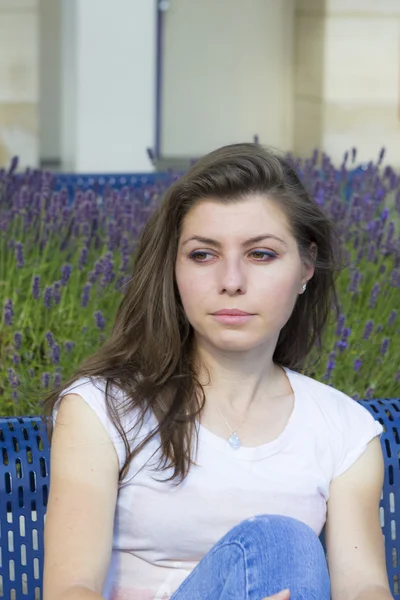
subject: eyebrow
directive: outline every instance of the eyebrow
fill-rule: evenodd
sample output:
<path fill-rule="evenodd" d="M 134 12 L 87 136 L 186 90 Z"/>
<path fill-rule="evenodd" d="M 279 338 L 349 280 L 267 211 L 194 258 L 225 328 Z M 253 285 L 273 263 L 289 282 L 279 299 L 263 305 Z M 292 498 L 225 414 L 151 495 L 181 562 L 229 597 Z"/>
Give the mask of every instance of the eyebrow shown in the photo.
<path fill-rule="evenodd" d="M 270 234 L 264 234 L 249 239 L 241 244 L 245 247 L 249 246 L 253 244 L 261 242 L 268 239 L 272 239 L 276 240 L 285 246 L 287 246 L 286 242 L 280 238 L 274 235 Z M 221 243 L 211 238 L 198 236 L 193 236 L 184 241 L 182 245 L 184 246 L 191 241 L 196 241 L 206 245 L 213 246 L 219 248 L 223 247 Z"/>

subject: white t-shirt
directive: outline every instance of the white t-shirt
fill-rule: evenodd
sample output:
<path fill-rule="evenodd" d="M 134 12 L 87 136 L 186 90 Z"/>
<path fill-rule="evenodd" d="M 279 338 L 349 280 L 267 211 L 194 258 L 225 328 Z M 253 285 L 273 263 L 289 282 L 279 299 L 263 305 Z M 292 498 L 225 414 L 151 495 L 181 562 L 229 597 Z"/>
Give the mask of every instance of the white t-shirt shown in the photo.
<path fill-rule="evenodd" d="M 116 509 L 112 558 L 103 594 L 107 600 L 141 600 L 168 599 L 185 578 L 217 541 L 239 522 L 258 514 L 277 514 L 290 516 L 306 523 L 319 535 L 325 523 L 330 482 L 345 471 L 359 458 L 372 438 L 382 433 L 383 427 L 367 410 L 345 394 L 296 372 L 285 369 L 295 396 L 294 408 L 286 427 L 278 439 L 258 447 L 231 449 L 227 442 L 200 425 L 197 463 L 182 484 L 158 482 L 170 476 L 170 472 L 157 472 L 145 465 L 159 445 L 155 438 L 133 461 L 119 489 Z M 125 449 L 119 434 L 108 418 L 105 406 L 104 379 L 81 378 L 62 393 L 77 393 L 91 406 L 110 435 L 122 468 L 125 458 Z M 154 417 L 149 417 L 139 437 L 145 436 L 154 425 Z M 115 399 L 122 398 L 122 391 L 112 389 Z M 127 431 L 131 426 L 131 422 L 126 421 Z"/>

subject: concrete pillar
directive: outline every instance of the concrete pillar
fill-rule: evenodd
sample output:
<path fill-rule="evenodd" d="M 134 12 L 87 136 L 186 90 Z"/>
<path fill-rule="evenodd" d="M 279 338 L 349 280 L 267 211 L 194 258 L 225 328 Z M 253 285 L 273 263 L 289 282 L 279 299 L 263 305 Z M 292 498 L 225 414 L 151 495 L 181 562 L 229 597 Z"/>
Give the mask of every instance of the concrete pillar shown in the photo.
<path fill-rule="evenodd" d="M 61 149 L 63 170 L 79 172 L 147 172 L 153 168 L 147 154 L 147 147 L 154 148 L 155 134 L 156 27 L 156 0 L 62 0 L 62 72 Z"/>
<path fill-rule="evenodd" d="M 345 151 L 354 146 L 358 148 L 358 161 L 376 160 L 383 145 L 387 148 L 387 159 L 393 166 L 400 167 L 399 64 L 400 2 L 395 0 L 297 0 L 295 18 L 296 35 L 295 48 L 294 151 L 302 156 L 309 155 L 314 147 L 323 148 L 339 164 Z"/>
<path fill-rule="evenodd" d="M 38 0 L 0 0 L 0 168 L 9 166 L 12 156 L 19 156 L 21 169 L 27 166 L 34 167 L 38 165 L 38 84 L 39 76 L 38 45 Z"/>

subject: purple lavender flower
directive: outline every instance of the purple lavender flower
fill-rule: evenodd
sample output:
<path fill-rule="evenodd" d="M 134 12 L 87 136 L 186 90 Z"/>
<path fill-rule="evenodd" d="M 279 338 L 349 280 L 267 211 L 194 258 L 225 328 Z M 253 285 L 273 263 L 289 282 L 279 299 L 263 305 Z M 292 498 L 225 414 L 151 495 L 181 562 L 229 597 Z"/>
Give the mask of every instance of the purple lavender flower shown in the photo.
<path fill-rule="evenodd" d="M 330 352 L 329 359 L 327 365 L 326 371 L 324 376 L 325 380 L 329 380 L 336 365 L 336 361 L 335 360 L 336 356 L 334 352 Z"/>
<path fill-rule="evenodd" d="M 380 350 L 382 355 L 385 355 L 388 349 L 389 343 L 389 339 L 385 337 L 381 345 L 381 350 Z"/>
<path fill-rule="evenodd" d="M 369 245 L 368 249 L 368 253 L 367 257 L 369 262 L 373 262 L 376 256 L 376 246 L 374 242 L 371 242 Z"/>
<path fill-rule="evenodd" d="M 32 289 L 32 295 L 34 299 L 34 300 L 38 300 L 38 299 L 40 295 L 40 276 L 34 276 L 33 284 Z"/>
<path fill-rule="evenodd" d="M 390 221 L 387 232 L 386 244 L 388 244 L 389 245 L 392 240 L 393 236 L 395 232 L 395 225 L 393 221 Z"/>
<path fill-rule="evenodd" d="M 357 358 L 354 363 L 354 368 L 356 372 L 358 372 L 362 365 L 362 362 L 360 358 Z"/>
<path fill-rule="evenodd" d="M 65 286 L 68 282 L 72 271 L 72 265 L 68 264 L 65 264 L 61 269 L 62 274 L 61 285 Z"/>
<path fill-rule="evenodd" d="M 340 350 L 338 351 L 342 352 L 349 347 L 348 340 L 350 336 L 351 332 L 351 328 L 343 328 L 341 333 L 342 337 L 336 344 L 336 347 Z"/>
<path fill-rule="evenodd" d="M 50 286 L 46 286 L 44 297 L 44 304 L 46 307 L 47 308 L 51 308 L 52 304 L 53 294 L 53 288 Z"/>
<path fill-rule="evenodd" d="M 388 321 L 388 324 L 390 327 L 393 326 L 394 323 L 398 313 L 397 314 L 397 309 L 396 311 L 395 309 L 391 311 Z"/>
<path fill-rule="evenodd" d="M 17 262 L 17 268 L 23 268 L 24 266 L 24 260 L 23 247 L 22 243 L 18 242 L 17 242 L 15 246 L 15 254 Z"/>
<path fill-rule="evenodd" d="M 59 305 L 61 300 L 61 281 L 56 281 L 58 282 L 55 282 L 53 287 L 54 297 L 54 301 L 55 305 Z"/>
<path fill-rule="evenodd" d="M 393 269 L 392 273 L 391 274 L 391 280 L 390 285 L 393 287 L 400 287 L 400 270 L 398 269 Z"/>
<path fill-rule="evenodd" d="M 52 348 L 55 342 L 54 341 L 54 337 L 52 333 L 53 332 L 48 331 L 45 335 L 45 337 L 47 341 L 50 348 Z"/>
<path fill-rule="evenodd" d="M 19 354 L 15 353 L 14 353 L 12 358 L 13 364 L 17 366 L 20 365 L 21 360 Z"/>
<path fill-rule="evenodd" d="M 357 269 L 354 274 L 351 282 L 349 288 L 349 292 L 357 293 L 355 292 L 357 292 L 359 288 L 359 284 L 362 278 L 360 271 Z"/>
<path fill-rule="evenodd" d="M 388 218 L 390 216 L 390 212 L 389 208 L 385 207 L 385 208 L 382 212 L 380 217 L 382 222 L 385 222 Z"/>
<path fill-rule="evenodd" d="M 374 395 L 374 388 L 370 386 L 370 387 L 367 388 L 366 395 L 366 399 L 372 399 Z"/>
<path fill-rule="evenodd" d="M 373 321 L 371 320 L 369 320 L 366 324 L 364 332 L 363 337 L 364 340 L 368 340 L 370 337 L 372 333 L 374 326 Z"/>
<path fill-rule="evenodd" d="M 14 335 L 14 340 L 15 346 L 17 350 L 20 350 L 22 342 L 22 335 L 20 332 L 16 332 Z"/>
<path fill-rule="evenodd" d="M 10 299 L 9 299 L 5 302 L 3 310 L 3 319 L 6 326 L 12 326 L 14 313 L 12 300 Z"/>
<path fill-rule="evenodd" d="M 29 376 L 32 378 L 35 376 L 35 372 L 33 368 L 30 368 L 28 371 Z"/>
<path fill-rule="evenodd" d="M 379 283 L 376 283 L 373 288 L 370 297 L 369 304 L 369 308 L 372 309 L 375 307 L 377 300 L 379 294 L 381 289 Z"/>
<path fill-rule="evenodd" d="M 76 345 L 74 342 L 70 342 L 69 341 L 65 342 L 64 346 L 67 353 L 70 353 Z"/>
<path fill-rule="evenodd" d="M 15 373 L 13 369 L 12 368 L 8 368 L 10 369 L 7 369 L 7 373 L 8 379 L 12 387 L 14 378 Z"/>
<path fill-rule="evenodd" d="M 57 372 L 54 377 L 54 382 L 53 384 L 54 388 L 55 388 L 61 385 L 62 379 L 61 373 L 59 372 Z"/>
<path fill-rule="evenodd" d="M 81 271 L 87 263 L 88 257 L 88 249 L 85 245 L 82 249 L 79 259 L 78 265 L 78 269 Z"/>
<path fill-rule="evenodd" d="M 97 327 L 102 330 L 105 326 L 105 323 L 104 318 L 101 311 L 96 311 L 94 315 L 96 322 Z"/>
<path fill-rule="evenodd" d="M 342 352 L 350 346 L 346 340 L 347 339 L 341 339 L 336 343 L 336 347 L 338 348 L 340 352 Z"/>
<path fill-rule="evenodd" d="M 342 332 L 343 327 L 345 320 L 345 315 L 342 313 L 341 313 L 338 318 L 337 323 L 336 330 L 335 332 L 336 336 L 340 336 Z"/>
<path fill-rule="evenodd" d="M 376 333 L 381 333 L 383 329 L 383 326 L 382 325 L 378 325 L 378 327 L 376 329 Z"/>
<path fill-rule="evenodd" d="M 96 262 L 94 272 L 95 276 L 99 277 L 98 276 L 103 272 L 103 259 L 100 259 L 100 260 Z"/>
<path fill-rule="evenodd" d="M 82 307 L 86 307 L 88 305 L 90 298 L 90 294 L 92 287 L 93 286 L 89 283 L 86 283 L 84 287 L 84 288 L 81 299 L 81 305 Z"/>
<path fill-rule="evenodd" d="M 107 253 L 103 263 L 103 277 L 101 283 L 104 286 L 110 283 L 115 279 L 115 275 L 113 270 L 114 266 L 111 253 Z"/>
<path fill-rule="evenodd" d="M 342 334 L 344 339 L 348 339 L 350 336 L 352 331 L 350 327 L 343 329 Z"/>
<path fill-rule="evenodd" d="M 11 368 L 9 369 L 7 369 L 7 373 L 10 384 L 13 389 L 18 388 L 16 387 L 20 386 L 20 380 L 16 372 Z"/>
<path fill-rule="evenodd" d="M 54 344 L 52 347 L 52 358 L 53 364 L 59 364 L 60 360 L 60 347 L 58 344 Z"/>
<path fill-rule="evenodd" d="M 42 385 L 46 390 L 49 386 L 50 382 L 50 373 L 46 372 L 42 375 Z"/>

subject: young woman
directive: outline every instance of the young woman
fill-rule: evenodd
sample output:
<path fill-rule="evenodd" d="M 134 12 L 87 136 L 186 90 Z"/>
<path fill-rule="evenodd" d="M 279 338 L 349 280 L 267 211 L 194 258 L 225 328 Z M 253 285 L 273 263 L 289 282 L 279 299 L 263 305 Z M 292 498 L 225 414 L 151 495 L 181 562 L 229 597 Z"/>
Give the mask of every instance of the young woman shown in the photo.
<path fill-rule="evenodd" d="M 170 188 L 143 231 L 129 287 L 118 310 L 111 336 L 65 385 L 46 399 L 46 414 L 54 417 L 51 458 L 51 486 L 45 533 L 44 600 L 157 600 L 257 600 L 276 595 L 282 600 L 390 600 L 379 511 L 383 474 L 383 461 L 379 437 L 383 428 L 364 408 L 343 393 L 299 373 L 321 334 L 335 300 L 334 278 L 337 267 L 337 247 L 329 220 L 305 190 L 288 162 L 259 145 L 241 144 L 222 148 L 202 158 Z M 319 537 L 325 524 L 328 565 Z"/>

